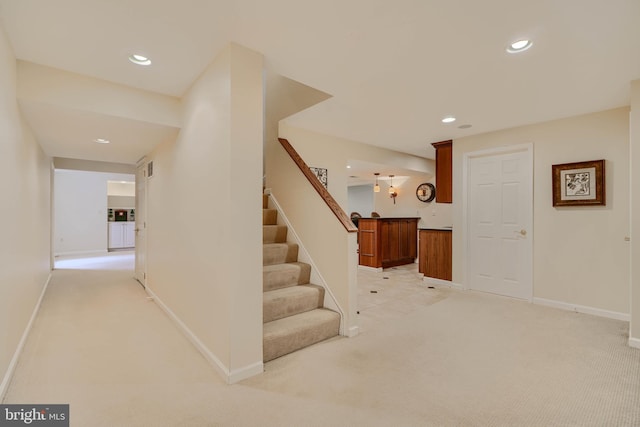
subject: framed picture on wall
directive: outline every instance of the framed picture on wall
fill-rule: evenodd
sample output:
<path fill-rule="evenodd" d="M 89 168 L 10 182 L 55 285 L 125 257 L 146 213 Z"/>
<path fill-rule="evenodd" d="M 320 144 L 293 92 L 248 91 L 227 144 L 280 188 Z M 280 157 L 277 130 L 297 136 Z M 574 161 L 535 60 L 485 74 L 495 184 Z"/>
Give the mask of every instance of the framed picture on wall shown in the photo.
<path fill-rule="evenodd" d="M 590 161 L 552 165 L 553 206 L 581 206 L 606 205 L 605 192 L 605 160 Z"/>
<path fill-rule="evenodd" d="M 328 183 L 328 172 L 326 168 L 324 168 L 310 167 L 310 169 L 318 179 L 325 188 L 326 190 Z"/>

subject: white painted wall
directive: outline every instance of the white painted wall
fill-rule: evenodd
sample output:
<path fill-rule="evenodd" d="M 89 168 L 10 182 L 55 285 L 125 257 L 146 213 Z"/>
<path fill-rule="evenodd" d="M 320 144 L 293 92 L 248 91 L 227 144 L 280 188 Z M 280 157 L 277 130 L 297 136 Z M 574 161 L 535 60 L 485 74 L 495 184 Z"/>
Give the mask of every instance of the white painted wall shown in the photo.
<path fill-rule="evenodd" d="M 331 136 L 293 127 L 282 121 L 280 127 L 280 136 L 288 139 L 307 164 L 328 169 L 328 190 L 345 211 L 348 211 L 347 191 L 349 171 L 346 167 L 350 160 L 360 160 L 370 163 L 383 164 L 416 171 L 416 176 L 433 177 L 435 170 L 435 164 L 432 160 Z M 381 192 L 376 199 L 375 208 L 387 210 L 390 216 L 395 216 L 399 212 L 413 212 L 412 216 L 416 216 L 416 206 L 410 198 L 417 200 L 415 196 L 415 188 L 409 188 L 409 184 L 400 186 L 403 197 L 397 199 L 397 204 L 393 208 L 393 202 L 389 200 L 390 206 L 377 200 L 388 187 L 381 182 Z M 394 187 L 398 183 L 394 179 Z M 404 202 L 410 203 L 405 207 Z"/>
<path fill-rule="evenodd" d="M 453 145 L 453 226 L 453 282 L 464 284 L 466 261 L 462 255 L 462 229 L 462 159 L 464 153 L 495 147 L 526 143 L 534 144 L 534 230 L 530 234 L 534 241 L 533 276 L 533 297 L 624 314 L 629 314 L 629 244 L 625 239 L 629 232 L 629 108 L 612 110 L 454 140 Z M 606 207 L 585 207 L 553 208 L 552 203 L 552 165 L 564 163 L 606 158 Z"/>
<path fill-rule="evenodd" d="M 3 243 L 0 247 L 0 402 L 7 387 L 13 359 L 50 272 L 50 168 L 51 160 L 44 154 L 17 108 L 16 97 L 16 60 L 2 27 L 0 27 L 0 193 L 3 201 L 0 205 L 0 222 L 3 227 L 2 239 Z"/>
<path fill-rule="evenodd" d="M 163 144 L 148 157 L 154 161 L 154 176 L 148 180 L 147 252 L 147 285 L 199 341 L 201 349 L 227 381 L 233 382 L 262 371 L 262 183 L 263 109 L 263 56 L 233 43 L 222 50 L 194 84 L 183 100 L 184 125 L 177 141 Z"/>
<path fill-rule="evenodd" d="M 66 158 L 54 157 L 53 160 L 54 168 L 57 169 L 76 170 L 85 171 L 101 172 L 123 174 L 135 176 L 136 170 L 136 166 L 134 165 L 101 161 L 96 161 Z"/>
<path fill-rule="evenodd" d="M 122 181 L 118 181 L 109 180 L 107 183 L 107 196 L 122 196 L 135 197 L 135 182 Z"/>
<path fill-rule="evenodd" d="M 56 170 L 54 176 L 54 256 L 103 252 L 107 252 L 107 194 L 106 181 L 101 174 L 91 172 Z"/>
<path fill-rule="evenodd" d="M 372 185 L 357 185 L 357 186 L 348 186 L 348 208 L 345 212 L 350 215 L 353 212 L 357 212 L 363 217 L 368 217 L 373 210 L 374 212 L 374 194 Z"/>
<path fill-rule="evenodd" d="M 416 196 L 416 190 L 419 185 L 423 183 L 429 182 L 435 185 L 435 177 L 430 174 L 416 174 L 408 177 L 403 180 L 398 180 L 394 178 L 393 183 L 395 189 L 398 194 L 394 203 L 388 192 L 389 188 L 389 184 L 388 180 L 380 181 L 381 191 L 374 196 L 375 210 L 383 217 L 420 217 L 418 227 L 440 227 L 452 225 L 452 204 L 437 203 L 434 201 L 426 203 L 419 200 Z"/>
<path fill-rule="evenodd" d="M 135 209 L 135 197 L 127 196 L 107 196 L 107 204 L 108 208 L 124 208 Z"/>
<path fill-rule="evenodd" d="M 373 210 L 385 217 L 420 217 L 419 227 L 452 226 L 452 204 L 425 203 L 418 200 L 415 194 L 418 185 L 425 182 L 435 183 L 435 161 L 399 152 L 313 132 L 293 127 L 282 121 L 280 125 L 280 133 L 283 138 L 287 138 L 300 154 L 307 164 L 328 168 L 329 180 L 328 190 L 347 213 L 351 212 L 347 187 L 349 172 L 346 166 L 350 160 L 360 160 L 368 163 L 383 164 L 403 170 L 410 170 L 415 172 L 410 176 L 404 174 L 404 178 L 394 178 L 393 183 L 398 193 L 395 205 L 388 193 L 389 184 L 388 177 L 381 177 L 379 181 L 381 192 L 373 194 L 373 209 L 361 213 L 363 217 L 368 217 Z"/>
<path fill-rule="evenodd" d="M 104 114 L 116 117 L 122 117 L 179 128 L 181 124 L 180 107 L 179 99 L 171 96 L 156 93 L 130 87 L 87 76 L 24 61 L 18 61 L 17 66 L 19 70 L 18 89 L 18 94 L 21 100 L 32 102 L 34 101 Z"/>
<path fill-rule="evenodd" d="M 640 80 L 636 80 L 631 83 L 630 139 L 630 187 L 631 204 L 631 257 L 630 261 L 631 271 L 631 278 L 630 282 L 631 286 L 630 295 L 631 305 L 630 344 L 636 348 L 640 348 Z"/>
<path fill-rule="evenodd" d="M 54 175 L 53 185 L 54 189 L 54 217 L 53 250 L 55 256 L 66 255 L 86 254 L 107 251 L 108 242 L 107 221 L 107 180 L 133 180 L 133 175 L 56 169 Z"/>

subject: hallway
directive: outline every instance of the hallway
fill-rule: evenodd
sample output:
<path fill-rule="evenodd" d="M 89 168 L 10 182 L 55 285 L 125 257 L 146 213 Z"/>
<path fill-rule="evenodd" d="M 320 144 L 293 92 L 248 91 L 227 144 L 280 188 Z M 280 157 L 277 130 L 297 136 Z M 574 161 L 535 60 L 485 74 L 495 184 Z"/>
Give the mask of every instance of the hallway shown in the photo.
<path fill-rule="evenodd" d="M 226 385 L 132 277 L 133 254 L 114 253 L 106 257 L 84 259 L 81 264 L 59 261 L 4 403 L 70 403 L 71 426 L 433 426 L 538 426 L 542 425 L 625 426 L 640 425 L 640 351 L 626 347 L 627 323 L 553 309 L 492 295 L 441 288 L 430 289 L 422 283 L 413 265 L 379 272 L 359 271 L 359 300 L 361 334 L 353 339 L 337 338 L 266 363 L 264 373 L 234 385 Z"/>

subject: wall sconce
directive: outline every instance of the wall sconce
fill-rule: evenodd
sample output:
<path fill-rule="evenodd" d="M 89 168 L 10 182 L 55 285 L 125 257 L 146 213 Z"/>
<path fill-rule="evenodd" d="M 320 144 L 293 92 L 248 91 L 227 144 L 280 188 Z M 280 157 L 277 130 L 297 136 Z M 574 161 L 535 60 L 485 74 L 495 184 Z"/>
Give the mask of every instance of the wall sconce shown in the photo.
<path fill-rule="evenodd" d="M 394 175 L 389 175 L 391 184 L 389 188 L 389 194 L 392 199 L 393 199 L 393 203 L 395 204 L 396 198 L 398 194 L 396 190 L 393 186 L 393 179 Z"/>
<path fill-rule="evenodd" d="M 380 187 L 378 183 L 378 175 L 379 177 L 380 173 L 374 173 L 375 177 L 376 175 L 375 181 L 375 185 L 373 189 L 374 192 L 376 193 L 380 192 Z"/>

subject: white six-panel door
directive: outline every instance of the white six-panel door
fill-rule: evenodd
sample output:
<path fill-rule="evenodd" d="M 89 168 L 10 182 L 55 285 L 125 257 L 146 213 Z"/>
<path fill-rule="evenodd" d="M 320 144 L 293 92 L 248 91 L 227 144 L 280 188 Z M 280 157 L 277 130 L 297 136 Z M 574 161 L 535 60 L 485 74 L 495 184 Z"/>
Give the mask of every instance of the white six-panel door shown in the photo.
<path fill-rule="evenodd" d="M 530 147 L 521 150 L 466 157 L 467 177 L 466 187 L 467 229 L 467 288 L 523 299 L 532 299 L 532 163 L 532 153 Z"/>

